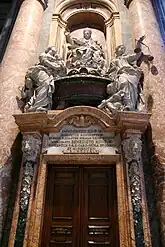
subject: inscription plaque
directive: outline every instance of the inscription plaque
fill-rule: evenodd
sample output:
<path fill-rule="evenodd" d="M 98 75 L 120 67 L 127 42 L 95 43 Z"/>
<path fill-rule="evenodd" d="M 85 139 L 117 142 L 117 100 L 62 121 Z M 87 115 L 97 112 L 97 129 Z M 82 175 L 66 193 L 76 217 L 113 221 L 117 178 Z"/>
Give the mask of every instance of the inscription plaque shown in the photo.
<path fill-rule="evenodd" d="M 115 133 L 113 132 L 103 132 L 100 126 L 94 125 L 84 128 L 78 128 L 74 127 L 71 125 L 65 125 L 61 130 L 60 132 L 56 133 L 49 133 L 49 135 L 44 135 L 43 146 L 43 152 L 47 151 L 48 154 L 115 154 L 117 149 L 116 146 L 116 142 Z"/>

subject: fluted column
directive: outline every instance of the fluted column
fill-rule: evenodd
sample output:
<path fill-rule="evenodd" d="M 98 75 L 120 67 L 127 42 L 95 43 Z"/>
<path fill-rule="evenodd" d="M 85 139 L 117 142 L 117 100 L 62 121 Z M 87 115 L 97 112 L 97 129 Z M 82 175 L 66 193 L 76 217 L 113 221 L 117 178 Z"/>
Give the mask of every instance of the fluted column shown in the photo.
<path fill-rule="evenodd" d="M 152 149 L 154 152 L 152 159 L 155 170 L 156 185 L 157 195 L 157 201 L 159 213 L 161 224 L 161 228 L 162 242 L 165 247 L 165 202 L 164 204 L 165 196 L 165 78 L 164 74 L 165 64 L 165 49 L 153 8 L 150 0 L 125 0 L 125 5 L 129 8 L 133 25 L 134 38 L 138 38 L 143 35 L 146 35 L 145 43 L 150 49 L 151 53 L 154 57 L 154 67 L 149 70 L 145 69 L 144 82 L 144 89 L 146 101 L 148 98 L 148 103 L 152 114 L 151 119 L 152 137 L 153 145 Z M 147 48 L 144 49 L 145 53 L 149 52 Z"/>
<path fill-rule="evenodd" d="M 6 212 L 8 198 L 10 177 L 11 170 L 13 159 L 11 152 L 12 146 L 14 142 L 18 132 L 18 128 L 14 122 L 12 115 L 20 112 L 19 108 L 17 104 L 16 98 L 19 94 L 19 86 L 24 85 L 24 80 L 25 74 L 29 66 L 34 60 L 37 48 L 39 38 L 40 30 L 43 14 L 43 12 L 47 5 L 47 1 L 41 0 L 24 0 L 21 4 L 19 12 L 11 35 L 0 69 L 0 137 L 0 182 L 4 186 L 0 186 L 1 190 L 0 195 L 2 195 L 3 199 L 1 197 L 0 212 L 1 217 L 0 226 L 0 232 L 2 231 L 4 216 Z"/>

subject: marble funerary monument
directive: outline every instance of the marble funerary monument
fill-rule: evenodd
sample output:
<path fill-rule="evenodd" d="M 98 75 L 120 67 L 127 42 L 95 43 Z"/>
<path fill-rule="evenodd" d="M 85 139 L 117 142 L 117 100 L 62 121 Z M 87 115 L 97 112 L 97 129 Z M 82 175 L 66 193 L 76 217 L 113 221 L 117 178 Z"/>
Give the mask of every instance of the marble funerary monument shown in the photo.
<path fill-rule="evenodd" d="M 164 79 L 165 49 L 154 10 L 158 10 L 159 6 L 153 5 L 151 0 L 72 1 L 48 0 L 24 0 L 17 3 L 12 9 L 15 20 L 7 46 L 3 56 L 0 73 L 1 79 L 1 144 L 0 150 L 2 194 L 1 215 L 2 246 L 19 247 L 55 246 L 80 247 L 94 246 L 134 247 L 165 246 L 164 163 L 165 156 L 164 149 Z"/>

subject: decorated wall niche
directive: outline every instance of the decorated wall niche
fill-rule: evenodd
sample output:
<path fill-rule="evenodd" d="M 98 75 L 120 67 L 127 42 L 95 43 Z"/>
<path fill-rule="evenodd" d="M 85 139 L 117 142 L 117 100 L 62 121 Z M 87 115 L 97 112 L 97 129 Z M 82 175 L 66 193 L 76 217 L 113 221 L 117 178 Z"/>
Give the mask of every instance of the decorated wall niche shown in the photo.
<path fill-rule="evenodd" d="M 101 4 L 96 1 L 75 3 L 74 1 L 64 2 L 56 2 L 55 10 L 53 15 L 49 39 L 49 45 L 55 45 L 59 53 L 65 61 L 67 52 L 66 49 L 66 45 L 65 32 L 68 31 L 71 33 L 77 29 L 77 33 L 73 33 L 78 39 L 79 35 L 79 31 L 78 30 L 87 27 L 89 27 L 94 30 L 93 35 L 97 35 L 97 40 L 101 41 L 102 44 L 106 52 L 105 53 L 108 62 L 114 54 L 115 48 L 117 45 L 121 44 L 121 32 L 119 15 L 118 10 L 116 5 L 111 1 L 107 3 L 106 1 Z"/>

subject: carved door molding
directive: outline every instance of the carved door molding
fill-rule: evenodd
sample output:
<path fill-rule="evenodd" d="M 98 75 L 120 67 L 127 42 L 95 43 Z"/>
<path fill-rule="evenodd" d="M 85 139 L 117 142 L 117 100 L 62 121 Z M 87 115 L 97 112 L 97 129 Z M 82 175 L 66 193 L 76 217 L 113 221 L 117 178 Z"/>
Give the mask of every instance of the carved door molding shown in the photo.
<path fill-rule="evenodd" d="M 43 215 L 45 202 L 46 190 L 46 186 L 48 181 L 47 177 L 49 168 L 53 163 L 55 167 L 56 166 L 70 166 L 70 165 L 75 166 L 79 163 L 79 166 L 88 167 L 94 165 L 96 170 L 99 167 L 113 167 L 116 171 L 116 184 L 117 192 L 116 190 L 117 202 L 118 227 L 120 247 L 123 246 L 131 247 L 130 230 L 131 228 L 130 221 L 126 220 L 129 218 L 128 202 L 127 198 L 126 185 L 124 179 L 124 170 L 122 162 L 119 162 L 120 156 L 119 154 L 113 155 L 99 155 L 101 156 L 93 155 L 65 155 L 65 157 L 62 155 L 49 155 L 45 154 L 42 158 L 39 168 L 38 173 L 38 177 L 35 195 L 35 202 L 33 206 L 33 210 L 31 214 L 30 221 L 33 227 L 29 229 L 28 234 L 29 241 L 28 239 L 29 247 L 34 245 L 30 245 L 35 243 L 35 246 L 41 246 L 42 233 L 43 221 Z"/>

